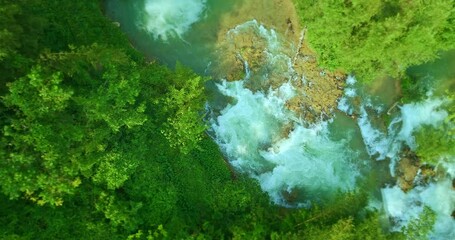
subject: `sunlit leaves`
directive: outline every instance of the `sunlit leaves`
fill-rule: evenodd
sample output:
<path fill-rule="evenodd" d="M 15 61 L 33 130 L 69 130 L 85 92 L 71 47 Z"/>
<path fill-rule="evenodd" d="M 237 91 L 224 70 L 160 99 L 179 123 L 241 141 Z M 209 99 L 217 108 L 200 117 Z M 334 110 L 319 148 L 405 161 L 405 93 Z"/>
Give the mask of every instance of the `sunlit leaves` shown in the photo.
<path fill-rule="evenodd" d="M 108 189 L 112 189 L 113 190 L 122 186 L 125 181 L 126 181 L 137 166 L 137 162 L 133 160 L 128 159 L 128 155 L 122 155 L 118 153 L 108 153 L 100 159 L 100 164 L 97 170 L 95 175 L 93 176 L 93 180 L 98 183 L 106 183 Z"/>
<path fill-rule="evenodd" d="M 433 165 L 437 165 L 441 161 L 454 161 L 455 151 L 455 133 L 455 101 L 453 100 L 453 96 L 450 96 L 445 106 L 449 115 L 441 125 L 437 126 L 424 126 L 417 131 L 415 135 L 417 145 L 416 153 L 419 157 L 422 162 L 428 163 Z"/>
<path fill-rule="evenodd" d="M 362 81 L 370 81 L 381 75 L 400 76 L 408 66 L 422 63 L 435 58 L 438 51 L 450 49 L 455 47 L 455 34 L 453 30 L 453 24 L 455 16 L 453 0 L 441 0 L 428 2 L 424 1 L 415 1 L 393 0 L 383 1 L 376 0 L 370 1 L 321 1 L 297 0 L 303 24 L 308 27 L 308 37 L 310 45 L 316 50 L 320 61 L 324 66 L 334 69 L 339 69 L 355 73 Z"/>
<path fill-rule="evenodd" d="M 206 128 L 205 124 L 203 123 L 202 116 L 204 104 L 204 82 L 202 77 L 196 75 L 187 69 L 180 65 L 177 65 L 173 81 L 174 84 L 170 86 L 164 97 L 156 102 L 162 106 L 163 110 L 168 116 L 162 132 L 169 142 L 170 146 L 178 149 L 181 153 L 186 154 L 198 147 L 198 143 L 202 140 L 202 135 Z"/>
<path fill-rule="evenodd" d="M 147 119 L 144 113 L 145 109 L 145 103 L 140 103 L 138 104 L 136 100 L 140 91 L 139 76 L 136 72 L 129 76 L 123 74 L 113 66 L 106 66 L 106 71 L 102 76 L 103 83 L 94 93 L 90 98 L 82 100 L 87 113 L 90 118 L 105 121 L 113 131 L 118 131 L 123 126 L 130 128 L 143 124 Z"/>
<path fill-rule="evenodd" d="M 128 129 L 142 125 L 147 119 L 144 113 L 146 104 L 137 101 L 141 89 L 139 83 L 140 78 L 133 63 L 123 53 L 95 45 L 56 54 L 48 53 L 41 58 L 41 63 L 31 69 L 29 74 L 9 84 L 9 94 L 4 97 L 4 104 L 16 114 L 9 116 L 8 123 L 4 128 L 4 142 L 8 142 L 6 160 L 0 163 L 1 189 L 12 198 L 18 198 L 22 192 L 27 198 L 40 204 L 61 205 L 65 196 L 75 193 L 81 181 L 81 175 L 88 177 L 95 172 L 94 182 L 105 184 L 110 189 L 119 188 L 136 167 L 135 162 L 123 158 L 131 155 L 120 152 L 126 148 L 116 149 L 110 141 L 124 128 Z M 119 58 L 114 58 L 117 53 Z"/>
<path fill-rule="evenodd" d="M 104 214 L 107 219 L 109 219 L 114 226 L 122 226 L 130 230 L 134 228 L 137 223 L 133 217 L 142 206 L 141 203 L 126 201 L 122 201 L 116 198 L 115 195 L 110 194 L 107 192 L 101 192 L 98 199 L 96 203 L 96 209 Z"/>
<path fill-rule="evenodd" d="M 422 213 L 420 214 L 419 215 L 417 219 L 412 219 L 405 228 L 404 226 L 402 231 L 403 231 L 406 236 L 406 239 L 419 240 L 424 240 L 428 239 L 428 236 L 431 231 L 436 220 L 436 213 L 429 208 L 430 207 L 425 206 Z"/>
<path fill-rule="evenodd" d="M 61 85 L 62 80 L 62 76 L 60 72 L 48 74 L 44 73 L 41 66 L 37 66 L 31 70 L 31 72 L 25 77 L 14 82 L 9 85 L 10 90 L 10 94 L 4 98 L 6 104 L 12 106 L 17 106 L 26 117 L 30 118 L 41 117 L 46 114 L 64 109 L 73 93 L 73 91 Z M 22 95 L 26 94 L 30 96 L 26 98 Z"/>

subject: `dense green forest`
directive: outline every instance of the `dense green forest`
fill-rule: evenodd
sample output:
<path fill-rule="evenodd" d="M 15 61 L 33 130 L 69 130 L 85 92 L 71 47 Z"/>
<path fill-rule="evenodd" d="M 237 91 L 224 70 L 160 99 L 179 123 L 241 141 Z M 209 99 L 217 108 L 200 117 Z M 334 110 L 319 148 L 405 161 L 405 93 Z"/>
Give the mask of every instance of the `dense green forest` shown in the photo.
<path fill-rule="evenodd" d="M 174 70 L 146 59 L 132 47 L 125 34 L 103 15 L 102 0 L 0 0 L 0 239 L 304 239 L 406 239 L 403 233 L 388 233 L 381 227 L 377 212 L 366 210 L 367 196 L 362 189 L 340 195 L 331 202 L 304 209 L 287 208 L 272 204 L 255 180 L 236 172 L 231 168 L 214 142 L 206 133 L 204 82 L 208 80 L 178 63 Z M 428 30 L 428 34 L 419 35 L 419 43 L 412 42 L 412 28 L 407 28 L 411 33 L 404 40 L 399 35 L 382 45 L 374 41 L 374 35 L 381 35 L 388 23 L 375 13 L 378 6 L 361 4 L 340 14 L 353 14 L 350 31 L 336 27 L 339 31 L 355 33 L 364 48 L 342 57 L 341 52 L 352 45 L 312 41 L 315 51 L 332 54 L 319 56 L 327 66 L 352 71 L 354 66 L 366 66 L 355 70 L 365 76 L 378 77 L 370 69 L 381 69 L 380 73 L 398 76 L 409 66 L 432 59 L 437 52 L 455 47 L 455 15 L 452 1 L 440 1 L 426 16 L 404 16 L 404 25 L 415 25 Z M 329 34 L 340 37 L 323 39 L 358 45 L 353 39 L 319 26 L 331 20 L 320 16 L 326 6 L 311 6 L 318 10 L 302 17 L 309 30 L 318 29 L 328 32 L 311 31 L 317 34 Z M 438 145 L 452 150 L 454 130 L 449 123 L 431 136 L 447 143 Z M 372 51 L 371 46 L 383 48 L 395 45 L 397 41 L 404 41 L 403 49 L 391 49 L 390 54 L 382 54 L 386 59 L 376 59 L 363 53 Z M 423 235 L 434 216 L 426 212 L 426 216 L 403 232 Z M 429 159 L 444 151 L 428 144 L 419 155 Z M 377 18 L 372 31 L 365 33 L 371 14 Z M 398 9 L 401 1 L 386 1 L 389 8 Z M 454 121 L 454 107 L 447 121 Z M 416 24 L 417 18 L 429 26 Z M 422 130 L 422 136 L 427 136 L 429 130 Z M 310 19 L 320 19 L 310 26 Z M 405 13 L 418 13 L 413 8 Z M 406 26 L 397 26 L 397 33 Z M 403 61 L 391 63 L 390 58 Z M 433 40 L 430 36 L 441 36 Z"/>
<path fill-rule="evenodd" d="M 329 1 L 295 0 L 298 9 L 300 10 L 302 21 L 308 29 L 308 36 L 312 48 L 316 50 L 321 64 L 331 69 L 341 69 L 345 71 L 354 73 L 363 81 L 371 81 L 384 75 L 396 77 L 402 76 L 406 69 L 410 66 L 419 64 L 435 59 L 441 51 L 455 48 L 455 25 L 454 2 L 450 0 L 420 1 L 391 0 L 347 1 Z"/>

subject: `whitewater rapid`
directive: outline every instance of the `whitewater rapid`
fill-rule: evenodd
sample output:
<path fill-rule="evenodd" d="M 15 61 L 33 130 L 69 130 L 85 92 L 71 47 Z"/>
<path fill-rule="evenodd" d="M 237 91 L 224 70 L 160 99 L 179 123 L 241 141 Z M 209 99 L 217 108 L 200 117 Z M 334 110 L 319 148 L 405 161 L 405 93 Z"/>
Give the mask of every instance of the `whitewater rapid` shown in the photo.
<path fill-rule="evenodd" d="M 442 124 L 449 114 L 443 107 L 449 100 L 428 94 L 427 98 L 421 101 L 408 103 L 398 107 L 398 113 L 391 117 L 390 124 L 385 128 L 379 128 L 373 119 L 385 114 L 384 106 L 373 101 L 369 95 L 359 95 L 362 99 L 360 106 L 354 106 L 353 101 L 357 94 L 352 90 L 357 88 L 355 78 L 348 77 L 344 95 L 339 102 L 338 109 L 350 115 L 358 114 L 357 121 L 367 153 L 374 159 L 379 161 L 386 160 L 390 161 L 390 173 L 393 177 L 396 172 L 396 166 L 401 157 L 402 150 L 407 148 L 414 152 L 418 147 L 413 134 L 424 126 L 430 126 L 437 127 Z M 435 213 L 436 219 L 431 231 L 427 237 L 431 239 L 455 239 L 455 221 L 451 215 L 455 209 L 455 190 L 452 185 L 452 181 L 455 177 L 455 156 L 446 156 L 440 159 L 435 171 L 440 172 L 438 177 L 427 183 L 422 183 L 420 172 L 414 181 L 415 187 L 408 192 L 404 192 L 398 185 L 388 186 L 381 189 L 382 201 L 382 209 L 390 221 L 392 231 L 401 231 L 406 232 L 409 224 L 419 220 L 426 206 Z"/>
<path fill-rule="evenodd" d="M 322 120 L 311 124 L 306 122 L 286 107 L 286 102 L 298 93 L 291 82 L 306 79 L 296 79 L 291 58 L 284 40 L 275 32 L 254 21 L 249 21 L 228 32 L 228 39 L 236 39 L 229 35 L 256 34 L 257 46 L 264 46 L 263 52 L 266 57 L 261 65 L 271 71 L 251 70 L 249 59 L 244 59 L 239 51 L 239 57 L 244 61 L 245 77 L 236 81 L 221 80 L 217 85 L 219 93 L 231 100 L 222 110 L 212 114 L 210 121 L 213 136 L 231 163 L 238 171 L 243 172 L 258 180 L 262 189 L 267 192 L 274 202 L 286 206 L 309 207 L 311 203 L 327 201 L 337 193 L 355 190 L 361 177 L 359 153 L 349 147 L 349 139 L 333 141 L 329 126 L 332 120 Z M 431 95 L 424 100 L 398 106 L 398 112 L 390 118 L 389 124 L 381 129 L 373 119 L 381 119 L 381 115 L 386 114 L 385 107 L 360 90 L 355 77 L 349 76 L 346 80 L 343 97 L 338 101 L 338 109 L 355 118 L 364 144 L 365 150 L 372 159 L 380 161 L 386 160 L 390 161 L 390 175 L 395 175 L 395 166 L 400 159 L 400 155 L 405 148 L 415 151 L 418 147 L 413 135 L 423 126 L 439 126 L 449 114 L 442 108 L 448 101 Z M 378 210 L 383 212 L 390 221 L 392 231 L 406 231 L 407 226 L 419 217 L 425 206 L 436 214 L 436 220 L 428 237 L 432 239 L 455 239 L 455 222 L 451 215 L 455 208 L 455 193 L 451 185 L 455 167 L 454 160 L 445 163 L 443 170 L 447 174 L 426 184 L 419 185 L 405 194 L 397 185 L 382 187 L 382 203 Z M 277 86 L 255 90 L 248 87 L 252 79 L 271 83 L 276 75 L 272 73 L 277 70 L 284 80 Z M 353 104 L 360 98 L 360 104 Z"/>
<path fill-rule="evenodd" d="M 202 18 L 206 7 L 207 0 L 145 0 L 144 10 L 142 18 L 138 25 L 147 31 L 156 39 L 160 39 L 165 41 L 169 38 L 177 37 L 183 39 L 183 35 L 189 30 L 191 26 Z"/>
<path fill-rule="evenodd" d="M 249 61 L 244 59 L 245 73 L 245 78 L 230 82 L 223 80 L 217 86 L 220 93 L 231 99 L 228 105 L 217 114 L 209 120 L 216 140 L 229 159 L 231 164 L 238 170 L 245 173 L 258 180 L 263 190 L 267 192 L 275 203 L 286 205 L 290 204 L 286 196 L 297 195 L 299 206 L 307 206 L 313 201 L 322 202 L 328 199 L 338 192 L 346 192 L 354 189 L 359 172 L 356 162 L 356 153 L 348 148 L 345 141 L 332 141 L 328 127 L 330 121 L 321 121 L 312 125 L 307 123 L 286 108 L 286 102 L 297 93 L 290 81 L 295 81 L 290 57 L 286 53 L 284 41 L 274 31 L 263 26 L 256 21 L 249 21 L 229 31 L 227 35 L 236 34 L 253 34 L 265 45 L 263 51 L 266 57 L 262 65 L 271 69 L 278 65 L 282 75 L 286 80 L 276 87 L 263 91 L 254 91 L 246 87 L 252 78 L 268 82 L 273 75 L 269 72 L 258 77 L 248 69 Z M 255 73 L 264 73 L 260 70 Z"/>

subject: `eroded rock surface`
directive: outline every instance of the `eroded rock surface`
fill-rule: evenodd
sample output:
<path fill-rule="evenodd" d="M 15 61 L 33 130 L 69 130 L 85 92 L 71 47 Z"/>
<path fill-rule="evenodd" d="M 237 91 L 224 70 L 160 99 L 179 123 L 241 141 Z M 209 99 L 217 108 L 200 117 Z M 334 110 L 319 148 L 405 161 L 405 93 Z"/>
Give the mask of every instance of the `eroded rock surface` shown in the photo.
<path fill-rule="evenodd" d="M 397 169 L 398 183 L 399 186 L 405 193 L 414 187 L 414 179 L 415 179 L 417 175 L 419 170 L 420 164 L 417 158 L 412 154 L 408 154 L 405 156 L 399 161 Z"/>
<path fill-rule="evenodd" d="M 341 72 L 330 72 L 318 66 L 318 63 L 314 52 L 310 49 L 304 40 L 295 58 L 294 67 L 295 70 L 298 75 L 298 79 L 293 84 L 299 92 L 295 97 L 288 102 L 288 108 L 298 113 L 308 121 L 313 122 L 328 116 L 337 105 L 337 99 L 340 98 L 343 93 L 344 80 L 346 79 L 346 75 Z"/>
<path fill-rule="evenodd" d="M 322 119 L 326 119 L 337 106 L 337 100 L 342 94 L 346 75 L 341 72 L 330 72 L 318 66 L 316 55 L 309 47 L 305 39 L 305 32 L 300 26 L 292 0 L 276 0 L 270 1 L 263 0 L 252 3 L 245 3 L 229 15 L 224 17 L 218 39 L 218 53 L 219 58 L 213 65 L 212 73 L 215 79 L 225 79 L 229 81 L 243 80 L 248 74 L 249 79 L 245 82 L 247 87 L 253 91 L 266 91 L 270 88 L 274 89 L 289 81 L 294 88 L 296 93 L 294 97 L 287 101 L 286 107 L 308 123 L 312 123 Z M 261 9 L 269 8 L 280 9 L 276 14 L 263 16 Z M 251 8 L 250 4 L 255 4 L 255 8 Z M 253 13 L 250 9 L 256 9 Z"/>

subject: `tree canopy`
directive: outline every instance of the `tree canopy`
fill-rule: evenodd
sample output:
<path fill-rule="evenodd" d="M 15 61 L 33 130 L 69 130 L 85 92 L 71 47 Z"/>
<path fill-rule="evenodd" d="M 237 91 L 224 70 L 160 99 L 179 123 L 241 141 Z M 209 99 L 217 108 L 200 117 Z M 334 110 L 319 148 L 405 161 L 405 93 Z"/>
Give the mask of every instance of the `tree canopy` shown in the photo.
<path fill-rule="evenodd" d="M 371 81 L 380 76 L 386 75 L 396 77 L 402 74 L 409 66 L 419 64 L 434 59 L 441 51 L 455 48 L 455 3 L 450 0 L 420 1 L 392 0 L 375 0 L 363 1 L 359 0 L 339 1 L 332 0 L 324 1 L 302 0 L 295 0 L 301 16 L 302 24 L 308 28 L 308 40 L 311 46 L 317 53 L 321 64 L 331 69 L 340 69 L 349 73 L 353 73 L 362 81 Z"/>

